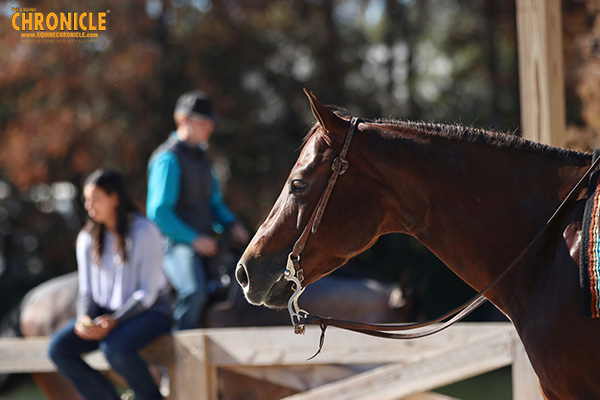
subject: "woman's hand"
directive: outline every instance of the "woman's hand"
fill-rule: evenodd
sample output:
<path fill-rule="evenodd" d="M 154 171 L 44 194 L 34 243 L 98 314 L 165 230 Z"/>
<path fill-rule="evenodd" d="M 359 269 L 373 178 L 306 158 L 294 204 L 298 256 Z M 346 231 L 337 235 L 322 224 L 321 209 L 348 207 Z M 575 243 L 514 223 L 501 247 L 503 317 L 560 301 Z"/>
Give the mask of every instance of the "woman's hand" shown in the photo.
<path fill-rule="evenodd" d="M 95 340 L 101 340 L 107 336 L 118 324 L 116 320 L 112 316 L 108 314 L 104 314 L 94 319 L 95 324 L 99 329 L 99 339 Z"/>
<path fill-rule="evenodd" d="M 117 325 L 117 321 L 113 317 L 108 314 L 104 314 L 93 320 L 88 316 L 83 316 L 79 317 L 75 325 L 75 332 L 77 336 L 85 340 L 94 340 L 99 341 L 105 338 L 112 330 Z"/>
<path fill-rule="evenodd" d="M 93 336 L 92 331 L 93 333 L 94 325 L 95 325 L 91 317 L 85 315 L 78 317 L 76 322 L 74 330 L 77 336 L 85 340 L 94 340 L 92 336 Z"/>

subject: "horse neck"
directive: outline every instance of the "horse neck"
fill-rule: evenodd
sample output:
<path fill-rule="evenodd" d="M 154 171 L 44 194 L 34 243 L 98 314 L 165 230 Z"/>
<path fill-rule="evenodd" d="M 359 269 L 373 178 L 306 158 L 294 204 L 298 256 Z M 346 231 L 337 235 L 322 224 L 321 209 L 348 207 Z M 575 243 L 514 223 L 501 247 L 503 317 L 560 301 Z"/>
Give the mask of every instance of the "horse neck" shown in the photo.
<path fill-rule="evenodd" d="M 569 191 L 586 170 L 585 157 L 574 153 L 572 159 L 558 151 L 548 149 L 544 152 L 480 143 L 470 143 L 466 140 L 452 139 L 433 135 L 408 137 L 380 137 L 388 145 L 378 147 L 392 150 L 375 152 L 371 162 L 379 166 L 379 175 L 386 178 L 391 191 L 385 200 L 392 211 L 388 213 L 386 230 L 408 233 L 417 238 L 468 284 L 480 291 L 507 267 L 536 235 Z M 514 273 L 505 279 L 496 291 L 509 290 L 514 287 Z M 389 185 L 394 172 L 397 179 Z"/>

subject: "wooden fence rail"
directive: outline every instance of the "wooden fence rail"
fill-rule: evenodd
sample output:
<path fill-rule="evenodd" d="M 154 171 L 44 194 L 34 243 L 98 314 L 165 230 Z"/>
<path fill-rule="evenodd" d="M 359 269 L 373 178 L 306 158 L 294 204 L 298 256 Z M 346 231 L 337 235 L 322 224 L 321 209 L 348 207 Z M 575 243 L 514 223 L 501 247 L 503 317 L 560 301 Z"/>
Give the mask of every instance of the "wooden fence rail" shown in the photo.
<path fill-rule="evenodd" d="M 294 335 L 291 327 L 239 328 L 213 329 L 184 331 L 160 338 L 144 350 L 144 357 L 153 364 L 168 365 L 171 382 L 171 400 L 191 399 L 208 400 L 218 399 L 218 370 L 225 369 L 294 389 L 298 393 L 287 400 L 330 399 L 404 399 L 419 400 L 448 399 L 448 397 L 426 392 L 439 387 L 485 373 L 506 366 L 513 366 L 513 399 L 518 400 L 541 400 L 536 378 L 514 329 L 509 323 L 460 323 L 449 329 L 427 338 L 399 341 L 376 338 L 330 328 L 327 332 L 323 352 L 312 361 L 306 361 L 317 349 L 320 331 L 318 327 L 309 327 L 303 336 Z M 56 370 L 46 355 L 48 337 L 34 338 L 0 338 L 0 372 L 49 372 Z M 98 351 L 87 355 L 87 361 L 97 369 L 108 370 L 108 364 Z"/>

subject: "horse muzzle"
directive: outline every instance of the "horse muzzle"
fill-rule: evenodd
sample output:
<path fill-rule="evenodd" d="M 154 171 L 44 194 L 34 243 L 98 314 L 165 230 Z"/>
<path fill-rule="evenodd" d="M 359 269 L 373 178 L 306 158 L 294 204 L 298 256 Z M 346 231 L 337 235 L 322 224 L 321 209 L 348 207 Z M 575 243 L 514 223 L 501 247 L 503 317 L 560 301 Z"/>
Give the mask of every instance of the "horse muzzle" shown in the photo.
<path fill-rule="evenodd" d="M 292 283 L 284 279 L 283 270 L 281 267 L 275 268 L 268 268 L 264 266 L 260 268 L 254 265 L 255 261 L 249 262 L 242 259 L 236 268 L 235 275 L 236 279 L 243 290 L 244 295 L 249 303 L 256 305 L 262 305 L 274 308 L 283 308 L 287 307 L 288 300 L 293 292 L 292 287 Z"/>

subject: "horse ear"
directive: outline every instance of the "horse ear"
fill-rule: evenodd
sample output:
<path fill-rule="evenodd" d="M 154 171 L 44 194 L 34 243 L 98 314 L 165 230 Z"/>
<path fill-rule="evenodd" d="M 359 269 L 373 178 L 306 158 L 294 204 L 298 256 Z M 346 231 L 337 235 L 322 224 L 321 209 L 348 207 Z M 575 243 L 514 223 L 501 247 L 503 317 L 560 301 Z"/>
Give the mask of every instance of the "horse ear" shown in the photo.
<path fill-rule="evenodd" d="M 341 118 L 326 106 L 320 102 L 312 91 L 310 92 L 305 89 L 303 89 L 309 100 L 312 112 L 314 116 L 325 133 L 332 135 L 341 134 L 346 132 L 348 128 L 348 121 Z"/>

